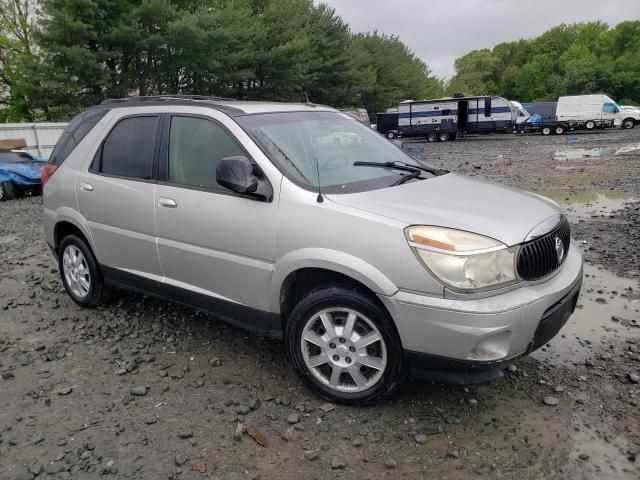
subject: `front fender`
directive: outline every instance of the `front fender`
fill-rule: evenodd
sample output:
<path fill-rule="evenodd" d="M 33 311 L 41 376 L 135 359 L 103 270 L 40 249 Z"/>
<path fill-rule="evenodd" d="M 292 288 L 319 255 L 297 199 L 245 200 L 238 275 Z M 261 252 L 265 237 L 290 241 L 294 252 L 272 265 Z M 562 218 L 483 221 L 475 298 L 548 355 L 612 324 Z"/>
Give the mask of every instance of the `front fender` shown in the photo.
<path fill-rule="evenodd" d="M 290 274 L 298 270 L 306 268 L 319 268 L 343 274 L 361 283 L 377 294 L 386 295 L 392 295 L 398 291 L 396 285 L 379 270 L 375 267 L 363 260 L 347 253 L 330 249 L 318 248 L 304 248 L 287 253 L 276 262 L 271 287 L 271 312 L 280 312 L 280 296 L 283 283 Z"/>

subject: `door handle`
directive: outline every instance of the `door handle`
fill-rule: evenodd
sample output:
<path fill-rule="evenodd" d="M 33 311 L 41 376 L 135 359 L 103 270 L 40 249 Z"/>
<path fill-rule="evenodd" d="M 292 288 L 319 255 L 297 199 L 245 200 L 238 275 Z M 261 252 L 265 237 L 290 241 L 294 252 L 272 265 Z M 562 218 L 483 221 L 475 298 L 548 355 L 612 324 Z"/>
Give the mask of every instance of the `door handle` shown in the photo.
<path fill-rule="evenodd" d="M 87 192 L 93 191 L 93 188 L 91 184 L 85 183 L 80 183 L 80 189 L 84 191 L 89 191 Z"/>
<path fill-rule="evenodd" d="M 159 197 L 157 203 L 159 207 L 171 208 L 175 208 L 177 207 L 177 203 L 172 199 L 161 197 Z"/>

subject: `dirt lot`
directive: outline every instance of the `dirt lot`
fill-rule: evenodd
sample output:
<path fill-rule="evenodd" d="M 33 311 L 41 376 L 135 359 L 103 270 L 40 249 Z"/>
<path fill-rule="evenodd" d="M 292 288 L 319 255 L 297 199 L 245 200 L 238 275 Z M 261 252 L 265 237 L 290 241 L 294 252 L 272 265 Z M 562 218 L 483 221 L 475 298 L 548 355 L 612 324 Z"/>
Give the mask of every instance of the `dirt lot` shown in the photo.
<path fill-rule="evenodd" d="M 41 198 L 28 198 L 0 204 L 0 478 L 208 478 L 303 479 L 392 477 L 447 479 L 487 478 L 540 479 L 637 479 L 639 475 L 640 419 L 639 401 L 640 319 L 640 129 L 635 130 L 552 137 L 484 137 L 437 144 L 406 143 L 405 148 L 440 166 L 546 194 L 564 205 L 571 219 L 574 239 L 581 244 L 587 260 L 583 290 L 576 313 L 550 345 L 510 367 L 503 377 L 488 385 L 461 387 L 409 382 L 392 402 L 367 409 L 330 405 L 304 387 L 284 361 L 281 342 L 261 339 L 183 307 L 119 291 L 105 309 L 81 310 L 64 294 L 54 261 L 41 237 Z M 267 448 L 259 445 L 237 425 L 258 429 L 268 440 Z"/>

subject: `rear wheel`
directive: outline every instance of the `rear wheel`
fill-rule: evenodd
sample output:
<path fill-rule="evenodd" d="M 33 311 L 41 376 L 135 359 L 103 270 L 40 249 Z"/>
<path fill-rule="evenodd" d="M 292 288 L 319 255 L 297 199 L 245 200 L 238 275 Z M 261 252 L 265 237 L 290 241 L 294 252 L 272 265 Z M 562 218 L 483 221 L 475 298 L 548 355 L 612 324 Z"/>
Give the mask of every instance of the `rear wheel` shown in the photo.
<path fill-rule="evenodd" d="M 6 181 L 4 182 L 0 182 L 0 201 L 7 201 L 13 199 L 15 196 L 15 185 L 10 181 Z"/>
<path fill-rule="evenodd" d="M 320 392 L 324 397 L 337 402 L 352 404 L 367 404 L 379 402 L 396 391 L 406 377 L 407 370 L 404 363 L 401 344 L 388 313 L 373 299 L 347 286 L 333 286 L 319 289 L 302 299 L 293 310 L 287 322 L 285 339 L 288 358 L 306 384 Z"/>
<path fill-rule="evenodd" d="M 550 127 L 543 127 L 541 131 L 543 135 L 550 135 L 552 131 Z"/>
<path fill-rule="evenodd" d="M 431 132 L 427 134 L 426 139 L 429 142 L 434 142 L 438 140 L 438 136 L 435 132 Z"/>
<path fill-rule="evenodd" d="M 438 134 L 438 139 L 442 142 L 448 141 L 449 139 L 449 134 L 446 132 L 442 132 Z"/>
<path fill-rule="evenodd" d="M 74 235 L 67 235 L 61 242 L 58 255 L 59 269 L 63 284 L 68 294 L 75 302 L 84 307 L 95 307 L 103 304 L 108 300 L 111 290 L 105 283 L 95 257 L 84 240 Z"/>
<path fill-rule="evenodd" d="M 386 133 L 386 137 L 389 139 L 393 139 L 397 136 L 395 131 L 391 130 Z"/>
<path fill-rule="evenodd" d="M 626 118 L 628 119 L 623 120 L 622 124 L 622 128 L 626 129 L 630 129 L 634 128 L 635 124 L 635 120 L 631 118 Z"/>
<path fill-rule="evenodd" d="M 585 124 L 585 128 L 588 130 L 593 130 L 595 127 L 595 122 L 593 121 L 587 121 Z"/>
<path fill-rule="evenodd" d="M 560 126 L 557 126 L 554 131 L 555 134 L 558 135 L 562 135 L 564 132 L 564 127 Z"/>

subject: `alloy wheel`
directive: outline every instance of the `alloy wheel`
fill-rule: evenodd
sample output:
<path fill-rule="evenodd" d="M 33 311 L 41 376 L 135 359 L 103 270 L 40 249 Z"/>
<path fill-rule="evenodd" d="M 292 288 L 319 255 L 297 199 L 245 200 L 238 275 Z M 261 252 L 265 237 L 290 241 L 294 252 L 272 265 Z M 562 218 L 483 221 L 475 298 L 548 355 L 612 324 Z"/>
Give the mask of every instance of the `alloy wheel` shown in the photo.
<path fill-rule="evenodd" d="M 87 262 L 82 252 L 74 245 L 68 245 L 63 254 L 63 271 L 67 285 L 71 291 L 77 298 L 82 299 L 88 295 L 91 284 L 91 280 Z"/>
<path fill-rule="evenodd" d="M 317 313 L 307 320 L 301 336 L 301 348 L 303 359 L 307 368 L 315 378 L 330 388 L 339 392 L 361 392 L 376 384 L 382 376 L 387 366 L 387 349 L 381 332 L 367 317 L 354 310 L 345 308 L 328 308 Z"/>

